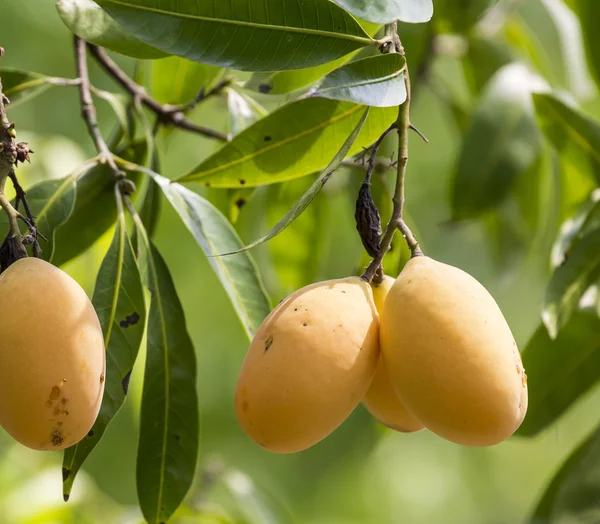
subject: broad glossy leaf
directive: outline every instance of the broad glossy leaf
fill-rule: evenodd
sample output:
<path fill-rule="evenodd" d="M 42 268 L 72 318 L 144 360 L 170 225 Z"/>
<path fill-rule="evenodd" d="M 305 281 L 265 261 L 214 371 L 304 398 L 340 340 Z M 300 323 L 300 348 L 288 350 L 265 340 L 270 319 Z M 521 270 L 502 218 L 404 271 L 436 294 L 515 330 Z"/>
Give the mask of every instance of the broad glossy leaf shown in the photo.
<path fill-rule="evenodd" d="M 55 247 L 52 260 L 53 264 L 60 266 L 86 250 L 114 224 L 117 216 L 117 210 L 114 194 L 114 175 L 106 166 L 100 165 L 88 170 L 77 179 L 76 196 L 75 203 L 72 213 L 66 221 L 57 229 L 55 237 Z M 137 141 L 131 147 L 122 146 L 115 149 L 116 154 L 136 163 L 142 162 L 147 151 L 144 141 Z M 137 185 L 140 181 L 141 175 L 136 172 L 130 172 L 127 177 Z"/>
<path fill-rule="evenodd" d="M 146 361 L 142 399 L 139 443 L 137 461 L 137 491 L 142 512 L 147 522 L 157 524 L 168 521 L 183 500 L 193 481 L 198 452 L 199 425 L 198 404 L 196 388 L 196 359 L 193 345 L 187 331 L 185 316 L 169 271 L 162 257 L 150 241 L 139 217 L 135 217 L 136 231 L 140 241 L 137 247 L 140 251 L 139 262 L 142 279 L 151 292 L 151 302 L 148 320 Z"/>
<path fill-rule="evenodd" d="M 316 82 L 335 69 L 345 64 L 355 56 L 359 51 L 356 51 L 336 60 L 317 66 L 301 69 L 282 71 L 276 71 L 268 73 L 254 73 L 250 79 L 245 83 L 245 87 L 262 93 L 275 95 L 280 94 L 285 94 L 305 87 Z M 381 26 L 378 24 L 372 24 L 363 22 L 363 27 L 370 36 L 374 37 Z M 411 54 L 409 56 L 413 57 L 415 55 Z"/>
<path fill-rule="evenodd" d="M 191 101 L 203 87 L 208 88 L 215 79 L 221 70 L 219 67 L 203 64 L 173 56 L 152 62 L 152 88 L 154 97 L 160 102 L 166 104 L 183 104 Z"/>
<path fill-rule="evenodd" d="M 143 336 L 146 320 L 146 313 L 142 286 L 134 252 L 128 235 L 124 213 L 121 205 L 112 242 L 99 270 L 92 300 L 102 328 L 107 356 L 106 363 L 106 381 L 103 399 L 99 414 L 89 434 L 77 444 L 65 450 L 63 462 L 63 494 L 68 498 L 76 475 L 86 459 L 100 441 L 108 425 L 120 409 L 126 398 L 130 377 Z"/>
<path fill-rule="evenodd" d="M 567 324 L 559 332 L 555 340 L 551 339 L 544 325 L 540 325 L 522 352 L 524 365 L 528 378 L 529 401 L 528 412 L 517 434 L 524 436 L 534 436 L 557 420 L 568 408 L 591 388 L 600 378 L 597 371 L 600 367 L 600 320 L 593 311 L 585 310 L 574 313 Z"/>
<path fill-rule="evenodd" d="M 332 99 L 348 101 L 375 107 L 389 107 L 401 105 L 406 99 L 406 91 L 403 70 L 405 62 L 400 53 L 388 53 L 351 62 L 329 73 L 313 92 L 321 96 Z"/>
<path fill-rule="evenodd" d="M 597 429 L 576 448 L 564 463 L 552 480 L 540 501 L 530 521 L 531 524 L 590 524 L 596 522 L 600 519 L 600 501 L 598 494 L 600 487 L 600 429 Z"/>
<path fill-rule="evenodd" d="M 433 0 L 333 0 L 338 4 L 359 18 L 370 22 L 383 24 L 392 22 L 396 20 L 412 23 L 428 22 L 432 18 L 433 12 Z"/>
<path fill-rule="evenodd" d="M 273 238 L 285 229 L 299 216 L 303 213 L 340 165 L 348 153 L 353 144 L 359 135 L 367 119 L 370 109 L 367 107 L 364 111 L 359 121 L 340 149 L 335 155 L 326 168 L 324 169 L 313 183 L 293 206 L 265 235 L 248 245 L 235 251 L 223 253 L 229 255 L 242 252 L 257 246 Z"/>
<path fill-rule="evenodd" d="M 543 86 L 540 80 L 520 64 L 511 64 L 502 68 L 494 75 L 479 102 L 463 142 L 454 180 L 452 194 L 453 220 L 462 220 L 476 217 L 481 213 L 498 205 L 507 195 L 513 186 L 516 177 L 523 173 L 535 162 L 541 151 L 541 142 L 531 103 L 531 92 Z"/>
<path fill-rule="evenodd" d="M 172 205 L 207 256 L 209 261 L 228 295 L 249 338 L 252 339 L 260 324 L 270 311 L 271 306 L 253 258 L 247 252 L 229 257 L 216 256 L 221 253 L 234 251 L 242 247 L 242 242 L 234 229 L 224 216 L 209 202 L 197 194 L 176 183 L 171 183 L 168 179 L 155 175 L 155 179 Z"/>
<path fill-rule="evenodd" d="M 551 337 L 555 338 L 558 332 L 567 322 L 576 309 L 583 294 L 600 276 L 600 226 L 583 235 L 572 248 L 568 251 L 568 255 L 562 264 L 554 271 L 547 289 L 542 317 Z"/>
<path fill-rule="evenodd" d="M 232 0 L 228 2 L 200 2 L 189 0 L 167 3 L 157 0 L 98 0 L 99 4 L 126 29 L 142 40 L 169 53 L 196 61 L 234 69 L 253 71 L 271 71 L 304 68 L 332 61 L 362 47 L 373 45 L 373 41 L 352 16 L 327 0 L 305 0 L 301 2 L 286 0 L 264 0 L 256 3 L 243 0 Z"/>
<path fill-rule="evenodd" d="M 215 187 L 250 187 L 289 180 L 320 171 L 340 149 L 359 121 L 364 111 L 365 106 L 320 98 L 309 98 L 287 104 L 248 128 L 186 175 L 180 178 L 179 182 L 198 182 Z M 373 143 L 396 118 L 397 108 L 373 108 L 359 136 L 349 151 L 349 155 L 355 154 Z"/>
<path fill-rule="evenodd" d="M 37 73 L 24 71 L 12 68 L 0 68 L 0 80 L 2 81 L 3 93 L 10 101 L 10 108 L 14 108 L 20 103 L 33 98 L 46 90 L 51 86 L 46 81 L 47 77 Z"/>
<path fill-rule="evenodd" d="M 142 59 L 161 58 L 168 54 L 141 41 L 126 31 L 92 0 L 59 0 L 56 5 L 60 18 L 70 31 L 84 40 L 128 56 Z"/>
<path fill-rule="evenodd" d="M 594 171 L 596 178 L 600 183 L 600 134 L 600 124 L 585 115 L 578 110 L 552 94 L 540 94 L 533 96 L 536 111 L 541 123 L 542 129 L 547 137 L 558 151 L 562 151 L 573 144 L 580 148 L 595 167 Z"/>

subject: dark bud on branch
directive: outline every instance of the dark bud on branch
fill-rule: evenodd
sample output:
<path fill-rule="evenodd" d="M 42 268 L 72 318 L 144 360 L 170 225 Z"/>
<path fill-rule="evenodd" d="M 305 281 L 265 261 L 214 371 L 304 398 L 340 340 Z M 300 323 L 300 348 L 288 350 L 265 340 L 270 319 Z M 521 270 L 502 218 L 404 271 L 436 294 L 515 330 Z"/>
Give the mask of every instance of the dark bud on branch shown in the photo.
<path fill-rule="evenodd" d="M 0 272 L 4 271 L 13 263 L 19 259 L 27 257 L 27 252 L 23 244 L 13 236 L 9 234 L 5 239 L 3 243 L 0 247 Z"/>
<path fill-rule="evenodd" d="M 369 183 L 364 182 L 361 186 L 356 204 L 355 217 L 357 229 L 364 247 L 368 254 L 374 258 L 378 256 L 380 252 L 380 242 L 382 231 L 380 217 L 378 210 L 372 197 Z"/>
<path fill-rule="evenodd" d="M 35 152 L 28 148 L 28 144 L 24 142 L 16 144 L 16 151 L 17 157 L 14 165 L 18 165 L 18 162 L 24 163 L 25 161 L 30 162 L 30 157 L 29 155 Z"/>

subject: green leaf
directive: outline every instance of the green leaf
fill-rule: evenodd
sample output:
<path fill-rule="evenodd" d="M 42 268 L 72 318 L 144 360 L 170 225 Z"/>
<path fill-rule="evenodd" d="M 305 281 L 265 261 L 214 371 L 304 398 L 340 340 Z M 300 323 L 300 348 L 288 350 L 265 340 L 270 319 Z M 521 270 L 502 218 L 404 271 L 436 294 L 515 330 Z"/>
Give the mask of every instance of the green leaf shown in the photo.
<path fill-rule="evenodd" d="M 360 120 L 365 106 L 320 98 L 309 98 L 287 104 L 245 130 L 189 173 L 177 180 L 181 182 L 198 182 L 215 187 L 249 187 L 285 181 L 311 174 L 323 169 L 339 149 Z M 350 156 L 372 144 L 395 119 L 398 111 L 394 108 L 373 108 L 359 136 L 350 150 Z"/>
<path fill-rule="evenodd" d="M 590 524 L 596 522 L 600 519 L 600 500 L 597 495 L 600 488 L 600 428 L 598 428 L 573 451 L 552 480 L 540 501 L 530 521 L 531 524 Z"/>
<path fill-rule="evenodd" d="M 557 420 L 569 407 L 592 387 L 600 378 L 597 371 L 600 367 L 600 320 L 593 311 L 583 310 L 574 313 L 567 324 L 559 332 L 555 340 L 551 339 L 544 325 L 540 325 L 523 351 L 523 360 L 528 379 L 529 403 L 527 415 L 517 433 L 522 436 L 534 436 Z"/>
<path fill-rule="evenodd" d="M 268 232 L 257 240 L 248 245 L 234 251 L 223 253 L 223 255 L 230 255 L 242 252 L 257 246 L 271 239 L 280 233 L 290 225 L 309 205 L 327 182 L 331 176 L 338 168 L 348 153 L 353 144 L 359 135 L 368 116 L 369 112 L 369 106 L 364 111 L 359 121 L 340 149 L 335 155 L 328 165 L 296 203 Z"/>
<path fill-rule="evenodd" d="M 540 120 L 542 130 L 548 139 L 558 151 L 563 151 L 572 144 L 576 145 L 587 157 L 595 167 L 594 172 L 597 180 L 600 184 L 600 135 L 600 124 L 585 115 L 575 108 L 569 105 L 562 100 L 551 94 L 534 94 L 533 99 L 537 114 Z"/>
<path fill-rule="evenodd" d="M 498 0 L 474 0 L 462 1 L 458 3 L 454 0 L 436 0 L 435 9 L 435 21 L 443 27 L 447 32 L 466 33 L 482 18 L 488 9 L 498 2 Z"/>
<path fill-rule="evenodd" d="M 250 89 L 267 94 L 285 94 L 305 87 L 320 80 L 330 72 L 339 67 L 345 64 L 355 56 L 360 51 L 355 51 L 336 60 L 317 66 L 301 69 L 282 71 L 278 71 L 267 73 L 254 73 L 250 79 L 245 83 L 244 87 Z M 364 23 L 363 26 L 369 35 L 373 37 L 377 32 L 381 26 L 374 24 Z M 413 57 L 413 54 L 408 55 Z"/>
<path fill-rule="evenodd" d="M 140 217 L 145 227 L 149 237 L 152 238 L 156 229 L 162 206 L 160 186 L 150 177 L 147 177 L 147 184 L 143 199 L 142 205 L 139 212 Z"/>
<path fill-rule="evenodd" d="M 69 218 L 75 206 L 77 173 L 58 179 L 46 180 L 37 184 L 27 191 L 27 201 L 35 218 L 38 229 L 49 241 L 39 240 L 42 248 L 42 258 L 50 262 L 53 257 L 56 230 Z"/>
<path fill-rule="evenodd" d="M 128 56 L 143 59 L 148 59 L 164 57 L 168 54 L 141 41 L 126 31 L 118 24 L 92 0 L 59 0 L 56 5 L 60 18 L 70 31 L 84 40 Z"/>
<path fill-rule="evenodd" d="M 154 98 L 164 104 L 182 104 L 193 100 L 202 87 L 209 87 L 221 70 L 219 67 L 203 64 L 173 56 L 152 62 L 152 75 L 151 79 Z"/>
<path fill-rule="evenodd" d="M 271 309 L 270 302 L 261 280 L 254 259 L 247 253 L 226 257 L 215 256 L 221 253 L 238 250 L 242 245 L 241 240 L 229 222 L 212 204 L 197 194 L 176 183 L 172 183 L 167 179 L 154 174 L 154 178 L 182 220 L 204 252 L 228 295 L 249 338 L 252 339 L 256 331 Z"/>
<path fill-rule="evenodd" d="M 114 175 L 105 165 L 99 165 L 88 170 L 77 179 L 77 183 L 75 205 L 69 218 L 57 229 L 55 237 L 55 247 L 51 262 L 59 267 L 87 249 L 107 231 L 115 222 L 117 215 L 117 209 L 114 196 Z M 136 163 L 142 162 L 147 152 L 145 141 L 135 141 L 131 146 L 121 146 L 114 149 L 116 154 Z M 140 180 L 140 173 L 134 172 L 129 175 L 129 179 L 137 185 Z"/>
<path fill-rule="evenodd" d="M 406 91 L 403 70 L 405 62 L 402 56 L 398 53 L 390 53 L 366 58 L 349 63 L 329 73 L 312 93 L 328 98 L 358 103 L 378 107 L 389 107 L 401 105 L 406 99 Z"/>
<path fill-rule="evenodd" d="M 137 491 L 142 512 L 147 522 L 157 524 L 168 521 L 183 500 L 193 481 L 198 453 L 199 423 L 196 383 L 196 360 L 193 346 L 187 330 L 184 312 L 168 269 L 162 257 L 150 241 L 139 216 L 135 216 L 136 232 L 139 238 L 139 260 L 142 279 L 151 292 L 151 305 L 148 319 L 147 342 L 147 351 L 142 398 L 139 443 L 137 461 Z"/>
<path fill-rule="evenodd" d="M 14 108 L 20 103 L 27 101 L 42 93 L 51 86 L 46 81 L 48 77 L 32 72 L 28 72 L 12 68 L 0 68 L 0 78 L 2 82 L 3 93 L 10 101 L 10 109 Z"/>
<path fill-rule="evenodd" d="M 103 399 L 99 414 L 89 434 L 77 444 L 65 450 L 63 462 L 63 494 L 68 498 L 76 475 L 86 459 L 100 441 L 108 425 L 120 409 L 126 398 L 130 377 L 142 339 L 145 327 L 146 313 L 142 286 L 134 252 L 128 235 L 121 200 L 115 232 L 112 242 L 99 270 L 92 301 L 99 318 L 102 328 L 107 356 L 106 362 L 106 381 Z"/>
<path fill-rule="evenodd" d="M 494 75 L 479 102 L 463 142 L 453 183 L 452 196 L 453 220 L 457 221 L 473 218 L 501 203 L 511 190 L 517 176 L 525 172 L 537 159 L 541 151 L 541 143 L 531 101 L 531 91 L 540 86 L 538 79 L 520 64 L 511 64 L 502 68 Z"/>
<path fill-rule="evenodd" d="M 567 322 L 576 309 L 583 294 L 600 276 L 600 226 L 583 235 L 577 242 L 573 248 L 569 249 L 568 255 L 564 261 L 553 273 L 546 292 L 542 317 L 551 337 L 556 338 L 558 332 Z"/>
<path fill-rule="evenodd" d="M 383 24 L 392 22 L 398 20 L 405 22 L 414 23 L 428 22 L 432 17 L 433 13 L 433 4 L 432 0 L 333 0 L 338 4 L 359 18 L 370 22 Z"/>
<path fill-rule="evenodd" d="M 304 0 L 300 2 L 289 0 L 267 0 L 250 3 L 246 0 L 232 0 L 228 2 L 201 2 L 186 0 L 166 4 L 160 0 L 98 0 L 99 4 L 126 29 L 142 40 L 169 53 L 196 61 L 234 69 L 252 71 L 269 71 L 306 68 L 334 60 L 362 47 L 373 45 L 373 41 L 354 18 L 328 0 Z"/>
<path fill-rule="evenodd" d="M 600 85 L 600 37 L 596 23 L 600 18 L 600 4 L 595 0 L 577 0 L 576 6 L 579 12 L 579 18 L 584 38 L 585 43 L 584 47 L 586 51 L 589 64 L 591 70 L 594 75 L 597 85 Z"/>

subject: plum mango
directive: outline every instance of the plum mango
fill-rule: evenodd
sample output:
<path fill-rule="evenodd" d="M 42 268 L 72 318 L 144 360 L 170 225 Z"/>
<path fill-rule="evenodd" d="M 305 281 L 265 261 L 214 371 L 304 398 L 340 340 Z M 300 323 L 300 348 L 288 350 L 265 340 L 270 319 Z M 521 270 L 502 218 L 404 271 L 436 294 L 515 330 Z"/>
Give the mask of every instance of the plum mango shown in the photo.
<path fill-rule="evenodd" d="M 388 293 L 380 320 L 382 357 L 393 387 L 407 410 L 430 430 L 446 439 L 462 445 L 487 446 L 499 443 L 513 434 L 520 425 L 527 410 L 528 397 L 525 371 L 512 333 L 500 309 L 488 291 L 471 276 L 459 269 L 423 256 L 417 256 L 409 261 Z"/>
<path fill-rule="evenodd" d="M 300 289 L 281 302 L 262 323 L 249 348 L 241 369 L 235 395 L 235 410 L 239 423 L 248 436 L 265 449 L 279 453 L 291 453 L 303 450 L 319 442 L 339 426 L 362 400 L 372 381 L 379 359 L 379 339 L 378 318 L 370 285 L 357 277 L 315 283 Z"/>
<path fill-rule="evenodd" d="M 398 397 L 391 383 L 382 358 L 380 358 L 373 381 L 364 399 L 363 403 L 373 417 L 386 426 L 397 431 L 409 433 L 421 430 L 425 427 L 420 421 L 410 414 Z M 372 283 L 374 302 L 379 313 L 383 312 L 383 307 L 387 294 L 394 284 L 396 280 L 386 275 L 381 283 Z"/>
<path fill-rule="evenodd" d="M 14 263 L 0 275 L 0 381 L 0 425 L 16 440 L 24 445 L 37 450 L 59 450 L 79 442 L 90 430 L 98 414 L 104 390 L 105 352 L 102 330 L 92 303 L 78 283 L 63 271 L 38 258 L 23 258 Z"/>

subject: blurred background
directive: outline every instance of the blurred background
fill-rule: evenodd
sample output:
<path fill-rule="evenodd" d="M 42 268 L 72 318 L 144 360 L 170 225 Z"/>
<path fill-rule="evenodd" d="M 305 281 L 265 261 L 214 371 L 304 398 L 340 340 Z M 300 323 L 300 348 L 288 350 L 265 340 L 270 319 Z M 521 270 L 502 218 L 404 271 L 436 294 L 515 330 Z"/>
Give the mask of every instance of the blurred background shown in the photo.
<path fill-rule="evenodd" d="M 203 254 L 169 206 L 164 205 L 155 240 L 171 269 L 197 353 L 201 425 L 199 477 L 186 505 L 178 514 L 179 522 L 219 522 L 337 524 L 452 524 L 512 524 L 526 521 L 559 465 L 597 423 L 600 401 L 597 387 L 547 431 L 532 439 L 515 438 L 489 449 L 462 448 L 425 431 L 407 436 L 381 427 L 361 405 L 338 430 L 315 447 L 296 455 L 280 456 L 261 450 L 243 434 L 234 417 L 233 396 L 237 375 L 248 344 L 237 317 Z M 414 82 L 413 123 L 430 139 L 428 145 L 412 134 L 407 184 L 407 211 L 427 254 L 469 272 L 487 287 L 499 303 L 521 348 L 540 324 L 540 308 L 550 269 L 549 252 L 560 223 L 588 193 L 592 182 L 575 170 L 556 181 L 552 161 L 543 156 L 519 181 L 505 205 L 474 220 L 452 223 L 451 195 L 466 124 L 480 100 L 482 87 L 502 61 L 493 62 L 484 50 L 496 40 L 556 89 L 562 89 L 593 115 L 600 117 L 598 97 L 585 64 L 577 20 L 563 1 L 528 0 L 508 3 L 505 19 L 485 19 L 465 37 L 449 18 L 420 26 L 400 26 Z M 141 523 L 135 488 L 135 468 L 142 359 L 131 377 L 130 397 L 77 479 L 70 502 L 64 504 L 61 493 L 61 454 L 31 451 L 17 444 L 0 431 L 0 521 L 8 523 Z M 353 224 L 354 202 L 362 178 L 360 169 L 347 168 L 340 170 L 310 208 L 284 234 L 254 252 L 274 303 L 294 289 L 314 281 L 360 273 L 366 262 Z M 35 99 L 8 110 L 21 140 L 27 141 L 35 152 L 33 161 L 18 171 L 25 187 L 45 178 L 63 176 L 95 153 L 80 116 L 76 88 L 51 88 Z M 52 0 L 0 1 L 0 44 L 7 50 L 1 65 L 72 79 L 74 71 L 71 35 L 58 18 Z M 284 185 L 258 189 L 237 217 L 236 226 L 246 243 L 254 239 L 282 216 L 314 179 L 306 177 Z M 170 178 L 189 169 L 219 146 L 206 139 L 176 131 L 160 136 L 162 174 Z M 109 231 L 90 251 L 63 266 L 91 295 L 97 270 L 113 233 Z M 194 120 L 231 132 L 225 99 L 214 98 L 193 113 Z M 108 105 L 100 99 L 97 104 L 103 131 L 107 137 L 116 121 Z M 198 188 L 229 215 L 231 194 Z M 100 88 L 119 91 L 94 65 L 91 80 Z M 256 98 L 271 109 L 285 102 L 285 96 Z M 374 183 L 376 192 L 394 177 L 384 171 Z M 124 69 L 133 73 L 134 61 L 115 56 Z M 391 155 L 395 144 L 388 142 L 385 154 Z M 394 277 L 401 268 L 385 266 Z"/>

